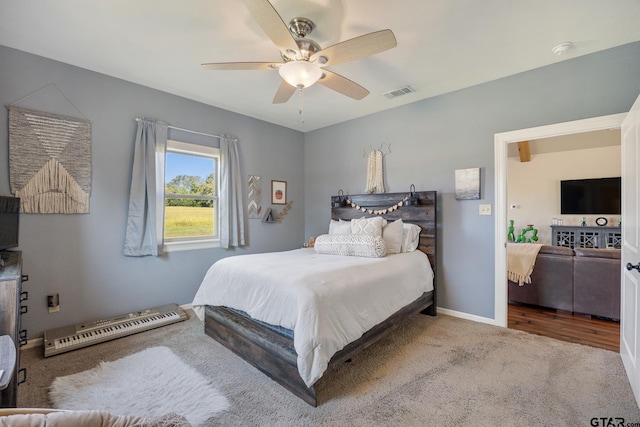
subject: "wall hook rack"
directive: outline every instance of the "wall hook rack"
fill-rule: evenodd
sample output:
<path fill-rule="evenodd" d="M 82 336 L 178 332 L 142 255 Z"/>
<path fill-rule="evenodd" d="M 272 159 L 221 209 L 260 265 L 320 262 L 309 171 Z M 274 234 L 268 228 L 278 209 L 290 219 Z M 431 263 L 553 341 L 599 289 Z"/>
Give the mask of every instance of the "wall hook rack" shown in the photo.
<path fill-rule="evenodd" d="M 377 149 L 372 146 L 370 143 L 368 147 L 363 148 L 363 158 L 364 158 L 368 157 L 369 153 L 373 151 L 378 151 L 382 152 L 383 156 L 387 156 L 386 155 L 391 153 L 391 149 L 390 148 L 391 144 L 387 144 L 387 151 L 383 153 L 383 148 L 385 144 L 383 142 Z"/>

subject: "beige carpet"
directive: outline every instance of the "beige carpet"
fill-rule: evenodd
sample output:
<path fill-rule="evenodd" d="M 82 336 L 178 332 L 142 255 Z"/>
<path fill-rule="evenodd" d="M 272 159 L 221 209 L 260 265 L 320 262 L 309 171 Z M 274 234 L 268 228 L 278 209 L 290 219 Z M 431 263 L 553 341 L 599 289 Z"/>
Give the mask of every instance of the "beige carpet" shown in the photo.
<path fill-rule="evenodd" d="M 22 366 L 27 368 L 29 381 L 19 387 L 18 404 L 22 407 L 51 407 L 46 390 L 55 377 L 90 369 L 103 360 L 111 361 L 152 346 L 161 345 L 169 347 L 184 361 L 212 380 L 214 386 L 228 398 L 232 408 L 208 421 L 208 425 L 279 426 L 320 425 L 332 426 L 409 425 L 460 426 L 500 425 L 521 426 L 560 426 L 589 425 L 593 417 L 622 417 L 627 422 L 640 422 L 640 411 L 635 402 L 618 353 L 564 342 L 442 315 L 436 317 L 420 316 L 411 319 L 391 337 L 382 340 L 348 363 L 325 376 L 319 385 L 321 405 L 314 409 L 298 399 L 204 334 L 202 325 L 190 311 L 190 320 L 133 336 L 44 359 L 41 348 L 22 351 Z"/>

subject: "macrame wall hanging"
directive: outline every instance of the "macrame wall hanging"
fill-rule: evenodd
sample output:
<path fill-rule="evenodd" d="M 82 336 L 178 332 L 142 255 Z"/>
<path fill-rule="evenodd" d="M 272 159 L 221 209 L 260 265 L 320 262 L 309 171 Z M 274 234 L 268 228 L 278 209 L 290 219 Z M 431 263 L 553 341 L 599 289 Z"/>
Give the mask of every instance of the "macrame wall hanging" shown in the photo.
<path fill-rule="evenodd" d="M 11 192 L 21 199 L 21 213 L 55 213 L 70 214 L 89 213 L 89 204 L 92 174 L 91 163 L 91 126 L 90 121 L 38 111 L 26 109 L 9 105 L 9 175 Z"/>
<path fill-rule="evenodd" d="M 383 161 L 383 157 L 390 152 L 390 145 L 388 153 L 382 153 L 382 144 L 381 147 L 377 149 L 371 148 L 368 154 L 367 179 L 365 193 L 385 193 L 384 182 Z"/>

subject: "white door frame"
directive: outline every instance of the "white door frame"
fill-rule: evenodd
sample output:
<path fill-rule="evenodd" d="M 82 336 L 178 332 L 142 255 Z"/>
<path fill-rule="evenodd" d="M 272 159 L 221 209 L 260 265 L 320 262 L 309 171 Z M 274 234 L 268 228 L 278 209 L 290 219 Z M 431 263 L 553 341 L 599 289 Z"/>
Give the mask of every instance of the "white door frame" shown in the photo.
<path fill-rule="evenodd" d="M 495 134 L 494 141 L 495 199 L 495 282 L 494 321 L 495 325 L 507 327 L 508 296 L 506 252 L 507 234 L 507 152 L 508 144 L 519 142 L 586 132 L 610 129 L 620 129 L 626 113 L 617 114 L 568 122 L 537 127 Z"/>

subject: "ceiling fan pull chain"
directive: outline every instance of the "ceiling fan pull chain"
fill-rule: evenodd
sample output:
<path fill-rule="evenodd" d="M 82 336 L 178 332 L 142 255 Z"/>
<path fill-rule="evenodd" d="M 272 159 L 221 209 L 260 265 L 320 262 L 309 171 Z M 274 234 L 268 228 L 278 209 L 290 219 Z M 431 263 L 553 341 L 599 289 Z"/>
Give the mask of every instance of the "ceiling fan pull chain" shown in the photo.
<path fill-rule="evenodd" d="M 303 101 L 303 85 L 298 85 L 299 95 L 299 106 L 300 124 L 303 125 L 304 123 L 304 117 L 303 106 L 304 108 Z"/>

